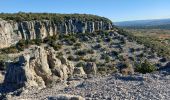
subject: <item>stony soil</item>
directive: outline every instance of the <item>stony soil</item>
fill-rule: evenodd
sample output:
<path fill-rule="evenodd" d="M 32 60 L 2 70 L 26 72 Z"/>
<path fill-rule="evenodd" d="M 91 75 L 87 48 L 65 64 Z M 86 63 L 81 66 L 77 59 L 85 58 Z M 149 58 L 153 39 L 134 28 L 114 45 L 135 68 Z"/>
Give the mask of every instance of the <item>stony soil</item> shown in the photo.
<path fill-rule="evenodd" d="M 38 91 L 35 89 L 28 90 L 24 92 L 18 96 L 6 96 L 11 100 L 27 99 L 30 100 L 49 100 L 48 98 L 57 96 L 59 94 L 65 94 L 78 95 L 83 97 L 88 100 L 168 100 L 170 97 L 170 75 L 160 74 L 156 73 L 154 74 L 138 74 L 130 76 L 124 76 L 120 74 L 115 74 L 107 76 L 97 76 L 99 77 L 94 76 L 91 78 L 85 79 L 77 78 L 73 80 L 67 82 L 67 84 L 65 82 L 57 84 L 51 87 L 41 90 Z M 66 85 L 69 83 L 70 83 L 70 85 Z"/>

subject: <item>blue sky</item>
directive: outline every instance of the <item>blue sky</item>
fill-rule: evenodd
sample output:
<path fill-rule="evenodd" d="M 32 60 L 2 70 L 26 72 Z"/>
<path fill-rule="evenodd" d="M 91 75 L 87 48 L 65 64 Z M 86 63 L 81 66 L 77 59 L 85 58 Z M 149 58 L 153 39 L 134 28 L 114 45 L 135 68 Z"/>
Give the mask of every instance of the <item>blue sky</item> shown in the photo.
<path fill-rule="evenodd" d="M 11 13 L 22 11 L 23 12 L 41 12 L 60 13 L 82 13 L 93 14 L 103 16 L 109 18 L 114 22 L 119 21 L 135 20 L 148 19 L 153 19 L 170 18 L 170 0 L 1 0 L 0 3 L 0 12 L 4 12 Z"/>

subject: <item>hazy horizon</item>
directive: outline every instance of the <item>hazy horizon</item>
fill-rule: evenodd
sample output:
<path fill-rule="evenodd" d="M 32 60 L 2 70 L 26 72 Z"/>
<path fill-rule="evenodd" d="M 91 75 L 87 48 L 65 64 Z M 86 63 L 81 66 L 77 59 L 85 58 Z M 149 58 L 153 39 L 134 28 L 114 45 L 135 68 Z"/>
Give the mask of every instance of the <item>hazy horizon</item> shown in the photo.
<path fill-rule="evenodd" d="M 21 11 L 22 12 L 35 12 L 60 13 L 68 14 L 72 13 L 89 14 L 97 15 L 109 18 L 110 19 L 114 22 L 130 21 L 137 20 L 141 20 L 160 19 L 165 19 L 170 18 L 170 14 L 169 9 L 170 11 L 170 5 L 169 7 L 170 1 L 168 0 L 144 0 L 140 1 L 134 0 L 106 0 L 108 1 L 100 0 L 101 1 L 96 0 L 90 1 L 92 0 L 81 0 L 83 1 L 78 0 L 74 0 L 68 1 L 69 0 L 55 1 L 50 1 L 52 2 L 45 0 L 41 1 L 39 0 L 33 1 L 35 0 L 24 1 L 16 0 L 10 1 L 12 0 L 4 0 L 6 1 L 1 1 L 0 6 L 0 12 L 7 13 L 16 13 Z"/>

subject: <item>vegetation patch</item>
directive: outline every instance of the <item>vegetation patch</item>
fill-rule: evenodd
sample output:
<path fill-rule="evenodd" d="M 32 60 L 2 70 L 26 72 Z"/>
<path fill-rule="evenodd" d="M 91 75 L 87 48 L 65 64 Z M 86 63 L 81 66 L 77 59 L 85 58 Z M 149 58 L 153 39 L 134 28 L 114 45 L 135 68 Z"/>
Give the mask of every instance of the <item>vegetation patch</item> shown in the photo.
<path fill-rule="evenodd" d="M 144 74 L 153 72 L 157 70 L 156 66 L 152 64 L 146 60 L 143 62 L 139 62 L 141 63 L 136 64 L 135 71 L 138 72 L 143 73 Z"/>

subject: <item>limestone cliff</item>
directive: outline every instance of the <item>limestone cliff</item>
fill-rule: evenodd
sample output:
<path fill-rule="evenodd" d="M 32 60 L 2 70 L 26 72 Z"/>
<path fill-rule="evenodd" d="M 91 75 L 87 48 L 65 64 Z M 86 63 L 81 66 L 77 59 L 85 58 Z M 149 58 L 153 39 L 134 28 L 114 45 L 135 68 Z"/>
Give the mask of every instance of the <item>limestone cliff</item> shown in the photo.
<path fill-rule="evenodd" d="M 8 20 L 0 19 L 0 48 L 5 48 L 17 43 L 19 40 L 23 39 L 27 40 L 36 39 L 42 39 L 48 36 L 52 36 L 56 34 L 60 34 L 79 33 L 91 33 L 95 31 L 102 30 L 109 30 L 112 28 L 112 24 L 111 21 L 107 20 L 103 20 L 101 19 L 97 20 L 95 19 L 91 20 L 87 19 L 71 18 L 70 17 L 60 21 L 50 20 L 32 20 L 26 21 L 28 20 L 20 21 Z"/>

